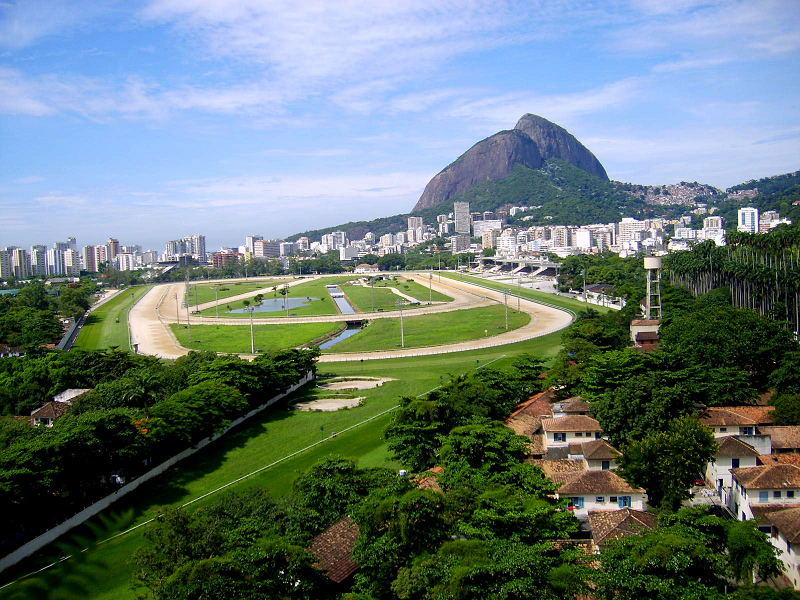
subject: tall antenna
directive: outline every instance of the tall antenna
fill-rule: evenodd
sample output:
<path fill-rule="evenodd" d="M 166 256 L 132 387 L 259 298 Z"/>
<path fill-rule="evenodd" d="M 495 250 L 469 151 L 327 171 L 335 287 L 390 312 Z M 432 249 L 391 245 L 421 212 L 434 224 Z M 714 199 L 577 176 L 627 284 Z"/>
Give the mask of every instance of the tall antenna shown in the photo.
<path fill-rule="evenodd" d="M 661 264 L 662 262 L 660 257 L 644 257 L 644 267 L 647 273 L 647 298 L 645 310 L 645 319 L 659 319 L 662 317 L 661 296 Z"/>

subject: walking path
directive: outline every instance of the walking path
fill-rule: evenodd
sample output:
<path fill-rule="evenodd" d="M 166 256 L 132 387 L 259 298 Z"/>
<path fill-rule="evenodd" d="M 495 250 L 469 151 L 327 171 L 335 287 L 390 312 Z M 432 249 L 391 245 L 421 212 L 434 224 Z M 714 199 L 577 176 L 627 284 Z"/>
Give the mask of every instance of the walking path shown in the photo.
<path fill-rule="evenodd" d="M 523 327 L 491 337 L 432 347 L 353 353 L 324 354 L 319 358 L 319 362 L 332 362 L 394 358 L 439 354 L 493 347 L 535 338 L 566 327 L 573 319 L 568 312 L 523 299 L 519 302 L 520 310 L 531 315 L 531 321 Z M 169 316 L 168 306 L 174 300 L 179 307 L 182 303 L 185 286 L 182 282 L 155 286 L 131 309 L 129 320 L 132 342 L 138 345 L 138 353 L 173 359 L 187 354 L 189 350 L 179 344 L 169 327 L 169 323 L 185 322 L 185 315 Z M 503 293 L 476 286 L 470 283 L 446 278 L 430 283 L 434 289 L 454 298 L 453 302 L 414 309 L 412 315 L 419 315 L 485 306 L 504 302 Z M 266 318 L 254 319 L 254 324 L 278 324 L 346 321 L 355 319 L 399 318 L 399 311 L 387 311 L 378 313 L 359 313 L 355 315 L 331 315 L 285 318 Z M 243 319 L 225 318 L 209 318 L 192 315 L 189 324 L 245 325 Z M 254 292 L 248 292 L 245 296 L 251 296 Z M 241 357 L 252 357 L 244 353 Z M 309 281 L 305 279 L 293 283 Z"/>

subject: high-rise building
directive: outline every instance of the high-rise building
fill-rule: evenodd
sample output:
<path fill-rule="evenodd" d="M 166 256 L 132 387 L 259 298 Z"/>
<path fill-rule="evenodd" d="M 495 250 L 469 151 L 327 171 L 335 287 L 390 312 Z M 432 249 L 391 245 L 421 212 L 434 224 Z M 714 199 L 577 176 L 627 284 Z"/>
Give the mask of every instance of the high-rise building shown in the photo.
<path fill-rule="evenodd" d="M 455 230 L 456 234 L 461 234 L 470 235 L 470 221 L 469 202 L 454 202 L 454 212 Z"/>
<path fill-rule="evenodd" d="M 281 240 L 259 240 L 254 242 L 254 249 L 253 256 L 257 258 L 268 258 L 280 256 L 280 248 Z"/>
<path fill-rule="evenodd" d="M 116 258 L 119 271 L 127 271 L 134 270 L 137 268 L 135 256 L 134 254 L 125 252 L 120 252 Z"/>
<path fill-rule="evenodd" d="M 419 216 L 412 216 L 408 218 L 408 230 L 416 229 L 423 226 L 423 218 Z"/>
<path fill-rule="evenodd" d="M 260 241 L 264 239 L 262 235 L 251 235 L 246 237 L 245 246 L 245 250 L 248 252 L 254 253 L 254 244 L 256 241 Z"/>
<path fill-rule="evenodd" d="M 470 248 L 471 240 L 470 236 L 467 234 L 458 234 L 450 238 L 452 245 L 452 254 L 456 254 L 466 252 L 468 252 Z"/>
<path fill-rule="evenodd" d="M 739 232 L 758 233 L 759 229 L 759 212 L 757 208 L 751 207 L 743 207 L 737 211 L 737 229 Z"/>
<path fill-rule="evenodd" d="M 105 245 L 96 245 L 95 248 L 95 254 L 97 266 L 99 271 L 100 264 L 109 263 L 107 248 Z"/>
<path fill-rule="evenodd" d="M 719 216 L 711 216 L 704 218 L 703 223 L 703 229 L 723 229 L 723 217 Z"/>
<path fill-rule="evenodd" d="M 0 249 L 0 279 L 8 279 L 13 276 L 13 272 L 11 264 L 11 254 L 8 249 Z"/>
<path fill-rule="evenodd" d="M 11 265 L 14 275 L 17 279 L 27 279 L 30 274 L 30 263 L 28 254 L 23 248 L 15 248 L 11 253 Z"/>
<path fill-rule="evenodd" d="M 106 245 L 106 260 L 109 262 L 113 262 L 117 255 L 120 251 L 120 244 L 118 239 L 108 238 Z"/>
<path fill-rule="evenodd" d="M 63 255 L 64 259 L 64 274 L 71 276 L 79 276 L 81 268 L 80 257 L 79 253 L 71 248 L 64 251 Z"/>
<path fill-rule="evenodd" d="M 199 261 L 206 261 L 206 244 L 204 235 L 188 235 L 183 238 L 186 245 L 186 253 L 190 254 Z"/>
<path fill-rule="evenodd" d="M 621 245 L 634 240 L 634 238 L 639 239 L 634 233 L 646 230 L 648 224 L 644 221 L 639 221 L 633 218 L 623 218 L 617 226 L 618 231 L 617 244 Z"/>
<path fill-rule="evenodd" d="M 593 232 L 589 229 L 583 228 L 579 228 L 576 232 L 574 241 L 573 245 L 579 248 L 586 250 L 591 249 L 593 245 Z"/>
<path fill-rule="evenodd" d="M 33 245 L 30 252 L 31 270 L 31 275 L 46 275 L 46 256 L 47 248 L 43 245 Z"/>
<path fill-rule="evenodd" d="M 77 251 L 77 245 L 76 238 L 74 237 L 68 237 L 66 241 L 68 248 L 69 249 Z"/>
<path fill-rule="evenodd" d="M 98 272 L 98 266 L 97 255 L 95 246 L 83 246 L 83 265 L 85 270 L 89 272 Z"/>
<path fill-rule="evenodd" d="M 47 251 L 46 258 L 46 267 L 47 275 L 61 275 L 65 273 L 64 252 L 70 249 L 67 242 L 54 242 L 53 247 Z"/>

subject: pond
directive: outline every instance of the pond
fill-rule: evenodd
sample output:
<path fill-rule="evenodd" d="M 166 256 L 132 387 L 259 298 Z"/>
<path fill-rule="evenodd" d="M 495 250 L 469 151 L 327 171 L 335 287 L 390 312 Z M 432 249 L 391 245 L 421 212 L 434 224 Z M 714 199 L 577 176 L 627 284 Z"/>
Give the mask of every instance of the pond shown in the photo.
<path fill-rule="evenodd" d="M 284 297 L 263 299 L 260 305 L 251 304 L 254 313 L 267 312 L 277 312 L 285 310 Z M 317 298 L 295 297 L 288 297 L 288 308 L 292 309 L 307 305 L 312 301 L 317 300 Z M 250 307 L 231 310 L 226 312 L 235 313 L 247 313 Z"/>
<path fill-rule="evenodd" d="M 361 331 L 362 327 L 360 326 L 348 326 L 348 328 L 339 333 L 336 337 L 323 343 L 318 347 L 322 350 L 329 348 L 342 341 L 356 334 Z"/>

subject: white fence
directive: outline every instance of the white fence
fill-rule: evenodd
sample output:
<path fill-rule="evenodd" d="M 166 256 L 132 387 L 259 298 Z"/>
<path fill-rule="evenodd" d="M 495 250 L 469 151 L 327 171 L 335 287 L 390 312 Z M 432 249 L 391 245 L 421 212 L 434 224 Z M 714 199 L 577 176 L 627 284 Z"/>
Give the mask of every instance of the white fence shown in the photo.
<path fill-rule="evenodd" d="M 163 462 L 134 480 L 65 521 L 37 537 L 11 553 L 0 560 L 0 572 L 14 565 L 57 539 L 73 528 L 107 508 L 114 502 L 137 488 L 144 483 L 161 474 L 180 461 L 192 455 L 226 434 L 230 430 L 298 389 L 313 379 L 313 373 L 309 371 L 302 380 L 290 387 L 287 391 L 276 396 L 231 423 L 223 432 L 199 442 L 195 447 L 189 448 Z"/>

